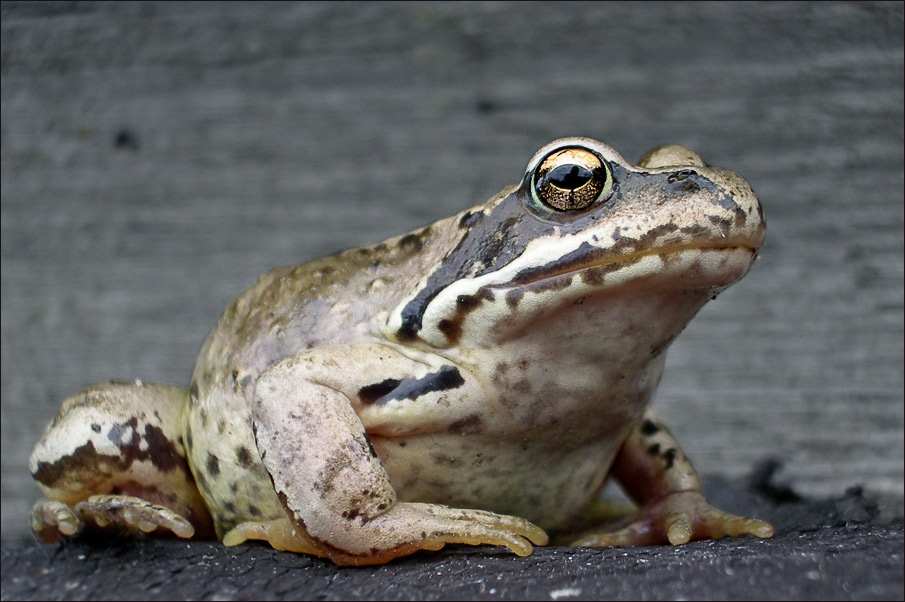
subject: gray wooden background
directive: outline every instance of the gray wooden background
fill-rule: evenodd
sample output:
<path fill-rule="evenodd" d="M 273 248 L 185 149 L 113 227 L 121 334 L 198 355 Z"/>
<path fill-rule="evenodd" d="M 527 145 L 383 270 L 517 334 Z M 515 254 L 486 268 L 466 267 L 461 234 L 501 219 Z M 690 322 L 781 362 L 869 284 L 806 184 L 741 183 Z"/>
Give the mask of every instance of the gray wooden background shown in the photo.
<path fill-rule="evenodd" d="M 784 462 L 782 478 L 806 496 L 834 495 L 858 483 L 900 514 L 903 489 L 903 3 L 564 3 L 248 3 L 2 3 L 2 538 L 7 541 L 26 537 L 26 511 L 38 494 L 24 467 L 31 448 L 62 399 L 88 384 L 112 378 L 187 383 L 199 345 L 226 304 L 263 271 L 406 231 L 481 201 L 519 178 L 532 152 L 551 139 L 572 134 L 599 138 L 634 160 L 658 143 L 677 142 L 694 147 L 709 163 L 732 168 L 747 178 L 764 203 L 769 241 L 749 276 L 705 309 L 675 344 L 656 403 L 703 475 L 740 476 L 768 455 Z"/>

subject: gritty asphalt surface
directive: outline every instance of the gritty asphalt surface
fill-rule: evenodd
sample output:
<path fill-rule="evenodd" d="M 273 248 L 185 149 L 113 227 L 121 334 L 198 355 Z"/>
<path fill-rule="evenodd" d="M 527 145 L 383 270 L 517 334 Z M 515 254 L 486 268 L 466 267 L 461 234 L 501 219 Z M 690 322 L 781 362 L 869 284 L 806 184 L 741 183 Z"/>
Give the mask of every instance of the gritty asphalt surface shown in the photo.
<path fill-rule="evenodd" d="M 519 558 L 497 548 L 454 546 L 435 553 L 420 553 L 380 567 L 340 568 L 320 559 L 277 552 L 260 544 L 228 549 L 215 542 L 84 539 L 49 545 L 4 542 L 2 550 L 2 599 L 131 600 L 146 599 L 277 600 L 300 599 L 331 600 L 414 599 L 551 600 L 590 599 L 874 600 L 903 599 L 903 524 L 901 515 L 883 518 L 877 504 L 855 487 L 835 499 L 803 500 L 789 488 L 770 484 L 771 465 L 763 465 L 748 482 L 711 480 L 708 494 L 716 504 L 738 512 L 752 513 L 771 521 L 778 531 L 770 541 L 751 537 L 698 542 L 676 547 L 662 546 L 627 548 L 584 549 L 561 547 L 539 548 L 528 558 Z"/>

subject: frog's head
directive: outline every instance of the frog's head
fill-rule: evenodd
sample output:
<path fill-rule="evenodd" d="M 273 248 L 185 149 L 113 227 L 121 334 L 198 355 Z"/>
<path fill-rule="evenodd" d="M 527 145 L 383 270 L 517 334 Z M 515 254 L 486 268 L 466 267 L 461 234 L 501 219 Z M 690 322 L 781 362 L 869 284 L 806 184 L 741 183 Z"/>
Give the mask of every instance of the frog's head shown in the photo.
<path fill-rule="evenodd" d="M 586 302 L 631 297 L 633 302 L 660 294 L 692 296 L 701 302 L 689 304 L 677 321 L 684 325 L 705 301 L 740 278 L 748 271 L 764 238 L 765 226 L 761 208 L 749 185 L 732 171 L 707 166 L 696 153 L 683 146 L 666 146 L 653 150 L 634 167 L 607 145 L 586 138 L 568 138 L 552 142 L 538 151 L 529 163 L 521 185 L 506 188 L 489 201 L 436 225 L 458 230 L 436 266 L 419 281 L 417 288 L 398 304 L 389 317 L 388 334 L 400 342 L 419 340 L 435 348 L 490 345 L 515 336 L 553 314 L 587 311 Z"/>

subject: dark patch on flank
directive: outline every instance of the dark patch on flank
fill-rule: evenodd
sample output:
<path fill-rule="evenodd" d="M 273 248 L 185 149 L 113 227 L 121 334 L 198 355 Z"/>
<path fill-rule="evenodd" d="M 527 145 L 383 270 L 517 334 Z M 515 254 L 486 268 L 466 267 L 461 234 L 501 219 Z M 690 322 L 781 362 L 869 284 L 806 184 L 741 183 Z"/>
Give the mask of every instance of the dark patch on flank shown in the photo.
<path fill-rule="evenodd" d="M 235 504 L 230 501 L 225 501 L 223 504 L 224 508 L 229 512 L 233 514 L 235 514 L 237 510 Z"/>
<path fill-rule="evenodd" d="M 445 366 L 437 372 L 428 374 L 418 379 L 407 379 L 400 382 L 398 386 L 378 399 L 376 403 L 380 405 L 396 400 L 409 399 L 413 400 L 429 393 L 454 389 L 462 386 L 465 381 L 458 369 L 453 366 Z"/>
<path fill-rule="evenodd" d="M 209 451 L 207 454 L 206 466 L 209 474 L 214 477 L 218 476 L 220 472 L 219 461 L 218 457 Z"/>
<path fill-rule="evenodd" d="M 133 417 L 124 423 L 118 423 L 111 426 L 107 434 L 107 438 L 115 445 L 121 449 L 137 446 L 140 440 L 140 435 L 137 430 L 138 419 Z M 128 441 L 124 438 L 128 436 Z"/>
<path fill-rule="evenodd" d="M 178 453 L 175 443 L 165 434 L 161 428 L 151 425 L 146 425 L 144 431 L 144 438 L 147 443 L 146 457 L 151 460 L 155 467 L 164 472 L 169 472 L 180 466 L 185 466 L 185 458 Z M 135 458 L 138 459 L 137 453 Z"/>
<path fill-rule="evenodd" d="M 90 428 L 96 433 L 100 433 L 102 429 L 100 425 L 95 423 L 91 423 Z"/>
<path fill-rule="evenodd" d="M 652 445 L 647 450 L 650 455 L 657 455 L 661 452 L 660 451 L 661 448 L 659 443 L 656 443 Z"/>
<path fill-rule="evenodd" d="M 248 504 L 248 511 L 250 515 L 256 517 L 260 517 L 262 514 L 261 510 L 255 505 L 253 504 Z"/>
<path fill-rule="evenodd" d="M 473 414 L 454 422 L 448 427 L 448 432 L 452 434 L 461 434 L 463 435 L 481 433 L 482 421 L 478 414 Z"/>
<path fill-rule="evenodd" d="M 646 418 L 642 423 L 641 428 L 641 433 L 646 436 L 651 436 L 659 432 L 660 428 L 652 421 Z"/>
<path fill-rule="evenodd" d="M 374 403 L 395 389 L 403 381 L 396 379 L 385 379 L 384 381 L 364 386 L 359 390 L 358 395 L 362 403 L 369 405 Z"/>
<path fill-rule="evenodd" d="M 253 457 L 251 453 L 247 447 L 241 445 L 236 448 L 236 457 L 237 461 L 242 468 L 249 470 L 253 468 Z"/>
<path fill-rule="evenodd" d="M 39 462 L 36 468 L 32 473 L 34 479 L 47 486 L 54 487 L 59 483 L 67 482 L 69 476 L 81 473 L 92 474 L 105 473 L 109 474 L 113 470 L 122 469 L 123 459 L 118 456 L 107 456 L 98 454 L 92 442 L 89 442 L 75 449 L 72 453 L 53 462 Z"/>
<path fill-rule="evenodd" d="M 676 448 L 671 448 L 666 450 L 663 454 L 666 469 L 670 469 L 673 467 L 677 452 Z"/>

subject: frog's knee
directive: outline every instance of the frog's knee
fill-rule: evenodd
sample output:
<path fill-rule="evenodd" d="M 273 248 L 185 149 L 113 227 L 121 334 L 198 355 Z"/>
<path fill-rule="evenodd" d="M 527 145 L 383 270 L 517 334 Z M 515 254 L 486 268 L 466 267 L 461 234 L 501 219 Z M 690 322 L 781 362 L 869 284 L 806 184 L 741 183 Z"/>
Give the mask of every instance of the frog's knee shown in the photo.
<path fill-rule="evenodd" d="M 181 414 L 189 395 L 185 389 L 168 385 L 146 384 L 137 381 L 129 384 L 111 382 L 93 386 L 66 400 L 34 449 L 29 461 L 29 470 L 46 496 L 72 506 L 96 494 L 122 494 L 134 496 L 171 509 L 205 531 L 210 521 L 187 464 L 181 433 Z"/>

